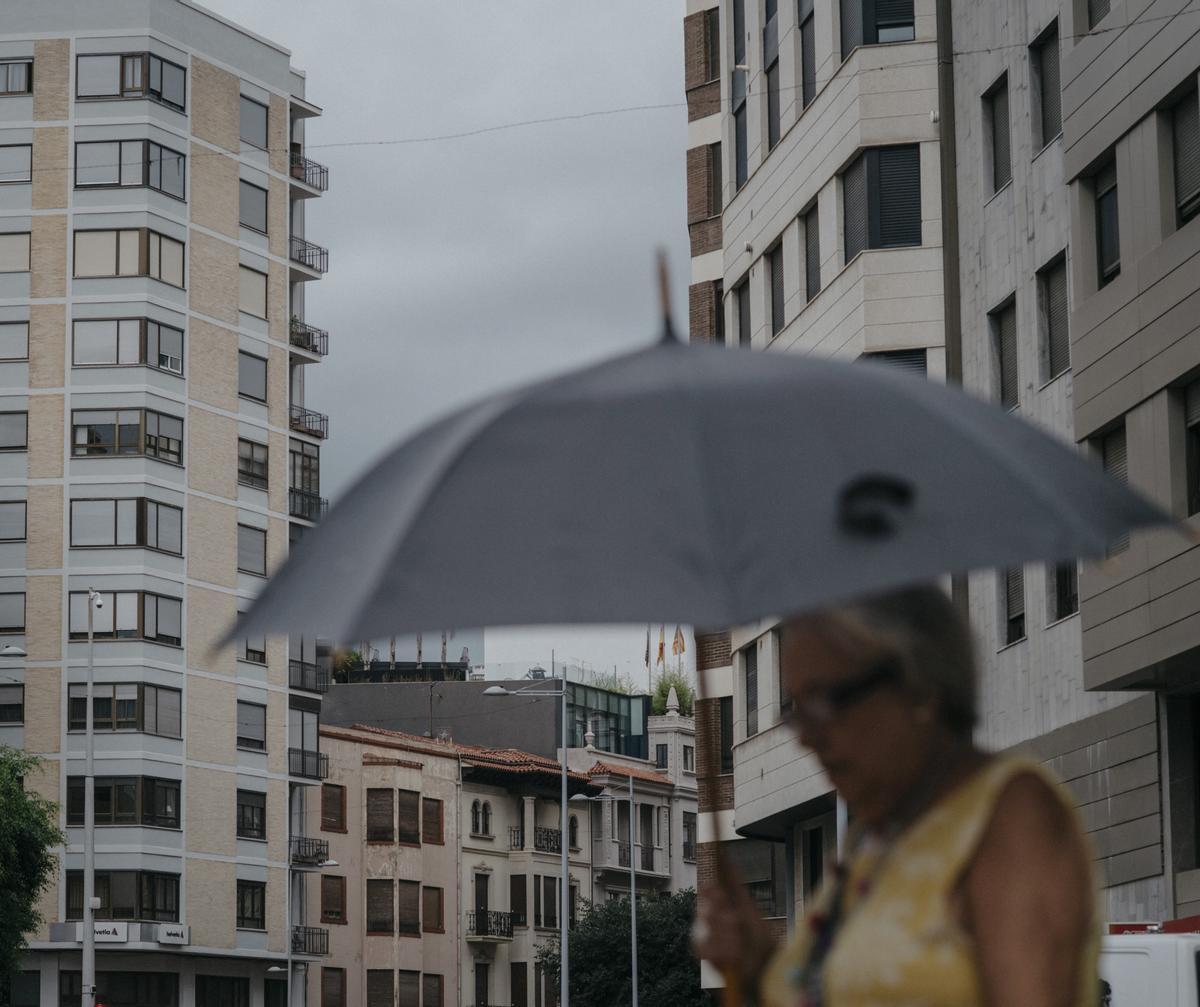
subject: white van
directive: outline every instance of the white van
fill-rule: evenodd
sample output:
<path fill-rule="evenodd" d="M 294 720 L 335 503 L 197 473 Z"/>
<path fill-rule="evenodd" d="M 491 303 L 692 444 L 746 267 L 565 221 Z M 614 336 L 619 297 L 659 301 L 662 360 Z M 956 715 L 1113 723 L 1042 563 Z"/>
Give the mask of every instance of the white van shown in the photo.
<path fill-rule="evenodd" d="M 1099 967 L 1101 978 L 1111 989 L 1109 1007 L 1200 1007 L 1200 985 L 1197 980 L 1200 967 L 1200 933 L 1139 932 L 1106 935 L 1102 943 Z"/>

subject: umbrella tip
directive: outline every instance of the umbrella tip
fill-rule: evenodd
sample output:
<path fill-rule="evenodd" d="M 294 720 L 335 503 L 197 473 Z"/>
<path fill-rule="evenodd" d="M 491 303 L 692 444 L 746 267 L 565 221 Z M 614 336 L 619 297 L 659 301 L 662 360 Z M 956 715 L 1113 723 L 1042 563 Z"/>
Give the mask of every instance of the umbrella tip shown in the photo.
<path fill-rule="evenodd" d="M 659 290 L 660 305 L 663 322 L 663 342 L 671 342 L 676 340 L 672 322 L 671 311 L 668 263 L 666 249 L 660 246 L 656 253 L 656 267 Z"/>

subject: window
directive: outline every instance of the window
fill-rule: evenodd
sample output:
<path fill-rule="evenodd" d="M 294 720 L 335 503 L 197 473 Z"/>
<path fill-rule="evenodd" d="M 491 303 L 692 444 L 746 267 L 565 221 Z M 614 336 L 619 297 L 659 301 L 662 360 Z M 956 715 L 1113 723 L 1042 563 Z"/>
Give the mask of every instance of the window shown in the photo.
<path fill-rule="evenodd" d="M 737 327 L 739 347 L 748 348 L 752 345 L 750 291 L 748 278 L 741 281 L 734 289 L 734 308 Z"/>
<path fill-rule="evenodd" d="M 250 1007 L 250 980 L 246 978 L 218 976 L 196 975 L 196 1007 Z"/>
<path fill-rule="evenodd" d="M 732 756 L 733 738 L 733 701 L 731 695 L 719 698 L 720 737 L 719 773 L 724 774 L 729 774 L 733 772 L 733 760 Z"/>
<path fill-rule="evenodd" d="M 239 395 L 248 398 L 261 402 L 265 402 L 267 398 L 267 359 L 243 351 L 239 351 Z"/>
<path fill-rule="evenodd" d="M 778 0 L 765 0 L 763 38 L 763 64 L 765 68 L 767 99 L 768 152 L 778 144 L 781 133 L 779 38 Z"/>
<path fill-rule="evenodd" d="M 1087 0 L 1088 6 L 1088 22 L 1089 30 L 1094 29 L 1096 26 L 1109 12 L 1111 4 L 1111 0 Z"/>
<path fill-rule="evenodd" d="M 444 933 L 444 892 L 443 888 L 424 886 L 422 890 L 422 904 L 421 911 L 423 923 L 422 928 L 424 932 L 435 933 Z"/>
<path fill-rule="evenodd" d="M 695 748 L 691 745 L 683 745 L 683 768 L 685 772 L 695 772 Z"/>
<path fill-rule="evenodd" d="M 131 972 L 123 970 L 119 972 L 97 972 L 96 977 L 96 990 L 94 1002 L 109 1007 L 144 1007 L 151 1004 L 163 1007 L 179 1007 L 178 974 L 165 972 Z M 82 1001 L 82 977 L 80 972 L 61 971 L 59 975 L 60 1007 L 73 1007 Z M 29 1002 L 29 1007 L 37 1007 L 42 1001 L 36 997 Z M 23 1007 L 24 1001 L 14 1001 L 11 1007 Z M 234 1004 L 233 1000 L 227 1002 L 234 1007 L 246 1007 Z M 207 1007 L 198 1000 L 197 1007 Z M 24 973 L 34 976 L 38 973 Z"/>
<path fill-rule="evenodd" d="M 1105 471 L 1111 476 L 1122 482 L 1128 483 L 1127 446 L 1126 429 L 1123 423 L 1099 438 L 1096 446 Z M 1129 537 L 1127 533 L 1110 543 L 1108 550 L 1110 556 L 1126 549 L 1129 544 Z"/>
<path fill-rule="evenodd" d="M 264 319 L 268 317 L 267 306 L 267 274 L 241 265 L 239 271 L 240 292 L 239 297 L 239 311 Z"/>
<path fill-rule="evenodd" d="M 81 278 L 147 276 L 179 288 L 184 288 L 184 243 L 146 228 L 115 230 L 90 230 L 76 231 L 74 235 L 74 277 Z"/>
<path fill-rule="evenodd" d="M 27 412 L 1 412 L 0 417 L 0 451 L 27 451 Z"/>
<path fill-rule="evenodd" d="M 267 234 L 267 190 L 241 179 L 240 184 L 239 221 L 241 225 L 264 234 Z"/>
<path fill-rule="evenodd" d="M 95 683 L 93 687 L 93 731 L 100 732 L 138 731 L 143 733 L 174 738 L 181 738 L 181 691 L 176 689 L 148 684 L 132 683 Z M 70 684 L 69 689 L 69 731 L 86 731 L 86 684 Z"/>
<path fill-rule="evenodd" d="M 97 499 L 71 500 L 70 505 L 70 543 L 72 548 L 142 547 L 178 555 L 182 555 L 182 508 L 143 498 Z"/>
<path fill-rule="evenodd" d="M 32 145 L 1 145 L 0 150 L 0 184 L 15 183 L 29 183 L 32 178 Z"/>
<path fill-rule="evenodd" d="M 373 934 L 391 934 L 395 931 L 394 883 L 391 878 L 385 879 L 367 879 L 367 932 Z"/>
<path fill-rule="evenodd" d="M 186 72 L 184 68 L 150 53 L 83 55 L 77 56 L 76 84 L 76 98 L 150 98 L 179 112 L 185 109 L 186 85 Z"/>
<path fill-rule="evenodd" d="M 265 930 L 265 882 L 238 879 L 236 885 L 237 913 L 237 929 Z"/>
<path fill-rule="evenodd" d="M 421 975 L 419 971 L 399 970 L 397 974 L 397 996 L 396 1007 L 420 1007 Z"/>
<path fill-rule="evenodd" d="M 342 924 L 346 922 L 346 878 L 342 876 L 336 876 L 324 874 L 321 877 L 321 922 Z"/>
<path fill-rule="evenodd" d="M 542 925 L 548 928 L 558 927 L 558 905 L 561 878 L 546 876 L 540 879 L 543 886 L 543 912 Z M 539 879 L 535 879 L 535 884 Z"/>
<path fill-rule="evenodd" d="M 1098 284 L 1101 288 L 1120 274 L 1120 253 L 1117 180 L 1115 160 L 1111 160 L 1096 173 L 1093 182 L 1095 195 L 1096 235 L 1098 262 Z"/>
<path fill-rule="evenodd" d="M 264 979 L 264 992 L 263 1007 L 288 1007 L 287 1000 L 287 980 Z"/>
<path fill-rule="evenodd" d="M 237 747 L 257 751 L 266 751 L 266 706 L 239 700 L 237 704 Z"/>
<path fill-rule="evenodd" d="M 1017 329 L 1015 299 L 990 314 L 990 325 L 992 333 L 994 369 L 997 379 L 997 390 L 1001 405 L 1010 411 L 1019 405 L 1017 346 Z"/>
<path fill-rule="evenodd" d="M 854 49 L 862 45 L 909 41 L 915 38 L 914 5 L 913 0 L 840 0 L 841 26 L 841 56 L 844 61 Z"/>
<path fill-rule="evenodd" d="M 145 318 L 77 320 L 73 324 L 73 366 L 110 366 L 143 365 L 182 375 L 183 330 Z"/>
<path fill-rule="evenodd" d="M 512 916 L 513 926 L 522 927 L 527 925 L 527 893 L 526 876 L 522 874 L 512 874 L 510 878 L 510 909 Z"/>
<path fill-rule="evenodd" d="M 30 268 L 30 233 L 0 233 L 0 273 L 29 272 Z"/>
<path fill-rule="evenodd" d="M 389 788 L 368 788 L 366 804 L 367 813 L 366 836 L 368 842 L 393 842 L 395 837 L 394 812 L 394 792 Z"/>
<path fill-rule="evenodd" d="M 820 268 L 819 208 L 815 204 L 804 215 L 805 271 L 806 303 L 811 301 L 821 290 Z"/>
<path fill-rule="evenodd" d="M 32 61 L 27 60 L 0 61 L 0 96 L 19 95 L 32 93 Z"/>
<path fill-rule="evenodd" d="M 824 875 L 824 829 L 820 825 L 803 831 L 803 856 L 804 868 L 803 881 L 804 885 L 803 889 L 804 895 L 808 897 L 819 890 Z"/>
<path fill-rule="evenodd" d="M 389 969 L 368 969 L 366 973 L 366 1007 L 394 1007 L 395 1001 L 395 985 L 393 972 Z"/>
<path fill-rule="evenodd" d="M 758 677 L 757 642 L 742 652 L 745 689 L 746 717 L 746 737 L 754 736 L 758 731 Z"/>
<path fill-rule="evenodd" d="M 862 354 L 858 359 L 864 362 L 878 363 L 908 371 L 925 377 L 927 373 L 927 354 L 925 349 L 903 349 L 901 350 L 877 351 Z"/>
<path fill-rule="evenodd" d="M 402 935 L 418 936 L 420 932 L 420 914 L 421 886 L 419 881 L 413 881 L 397 880 L 398 905 L 397 932 Z"/>
<path fill-rule="evenodd" d="M 1061 108 L 1060 59 L 1060 48 L 1057 19 L 1056 19 L 1032 46 L 1031 59 L 1034 109 L 1033 118 L 1037 134 L 1034 138 L 1036 149 L 1044 148 L 1062 132 Z"/>
<path fill-rule="evenodd" d="M 20 361 L 28 359 L 28 322 L 6 322 L 0 321 L 0 361 Z"/>
<path fill-rule="evenodd" d="M 704 31 L 705 71 L 704 82 L 710 82 L 719 79 L 720 69 L 720 61 L 719 8 L 710 8 L 705 14 Z"/>
<path fill-rule="evenodd" d="M 178 646 L 181 642 L 181 600 L 139 591 L 100 591 L 104 606 L 94 610 L 94 635 L 96 639 L 144 639 Z M 87 639 L 88 593 L 84 592 L 71 592 L 69 599 L 69 633 L 71 639 Z"/>
<path fill-rule="evenodd" d="M 1012 178 L 1008 81 L 1006 73 L 984 97 L 985 133 L 990 141 L 991 155 L 991 192 L 995 193 L 1008 184 Z"/>
<path fill-rule="evenodd" d="M 11 634 L 24 632 L 25 626 L 25 593 L 0 593 L 0 634 Z"/>
<path fill-rule="evenodd" d="M 15 542 L 24 541 L 26 537 L 26 501 L 0 501 L 0 542 Z"/>
<path fill-rule="evenodd" d="M 148 187 L 180 200 L 186 199 L 186 158 L 184 154 L 148 140 L 81 142 L 76 144 L 75 171 L 75 188 Z"/>
<path fill-rule="evenodd" d="M 180 828 L 179 805 L 180 781 L 145 777 L 95 777 L 94 821 L 98 825 L 116 825 L 137 824 L 174 829 Z M 83 826 L 85 813 L 85 782 L 83 777 L 69 777 L 67 784 L 67 824 Z"/>
<path fill-rule="evenodd" d="M 238 789 L 237 794 L 237 826 L 236 833 L 239 838 L 266 840 L 265 812 L 266 808 L 266 793 L 247 791 Z"/>
<path fill-rule="evenodd" d="M 238 444 L 238 483 L 263 490 L 268 489 L 269 453 L 268 446 L 239 437 Z"/>
<path fill-rule="evenodd" d="M 571 814 L 568 824 L 568 831 L 569 849 L 574 850 L 580 850 L 578 828 L 578 820 L 577 816 Z"/>
<path fill-rule="evenodd" d="M 1182 226 L 1200 214 L 1200 100 L 1197 89 L 1193 88 L 1171 110 L 1172 125 L 1175 201 L 1178 226 Z"/>
<path fill-rule="evenodd" d="M 1047 567 L 1048 593 L 1051 602 L 1050 617 L 1051 621 L 1061 620 L 1078 612 L 1078 575 L 1076 563 L 1072 561 Z"/>
<path fill-rule="evenodd" d="M 443 975 L 426 973 L 422 975 L 421 1003 L 423 1007 L 444 1007 Z M 524 1007 L 524 1000 L 518 1001 L 514 998 L 513 1002 L 515 1007 L 518 1003 Z"/>
<path fill-rule="evenodd" d="M 254 146 L 264 149 L 268 148 L 268 107 L 243 95 L 240 99 L 240 138 Z"/>
<path fill-rule="evenodd" d="M 421 841 L 426 844 L 440 845 L 444 844 L 443 813 L 444 815 L 443 801 L 431 798 L 422 798 L 422 824 Z"/>
<path fill-rule="evenodd" d="M 321 967 L 321 994 L 320 1007 L 346 1007 L 346 999 L 345 970 L 341 968 Z"/>
<path fill-rule="evenodd" d="M 237 529 L 237 571 L 266 577 L 266 543 L 267 533 L 264 529 L 238 524 Z"/>
<path fill-rule="evenodd" d="M 801 84 L 802 108 L 807 108 L 815 98 L 816 86 L 815 29 L 813 6 L 813 0 L 800 0 L 799 8 L 801 48 Z"/>
<path fill-rule="evenodd" d="M 128 409 L 124 410 L 77 410 L 72 413 L 73 434 L 72 453 L 76 456 L 106 456 L 143 454 L 176 464 L 182 464 L 183 419 L 148 410 Z"/>
<path fill-rule="evenodd" d="M 402 844 L 419 845 L 421 840 L 420 817 L 421 798 L 419 792 L 406 790 L 399 790 L 397 794 L 398 827 L 397 834 L 397 841 Z"/>
<path fill-rule="evenodd" d="M 23 723 L 23 685 L 0 685 L 0 725 L 10 725 Z"/>
<path fill-rule="evenodd" d="M 180 288 L 184 287 L 184 243 L 149 230 L 147 234 L 148 252 L 148 267 L 146 275 L 150 277 Z"/>
<path fill-rule="evenodd" d="M 767 254 L 767 259 L 770 289 L 771 321 L 771 328 L 772 336 L 778 335 L 783 330 L 785 319 L 784 264 L 782 241 L 774 246 Z"/>
<path fill-rule="evenodd" d="M 669 767 L 669 746 L 666 744 L 656 744 L 656 768 L 665 769 Z"/>
<path fill-rule="evenodd" d="M 179 922 L 179 875 L 144 871 L 98 870 L 95 874 L 95 897 L 100 898 L 100 908 L 94 912 L 97 920 L 135 920 L 169 922 Z M 81 920 L 83 916 L 83 870 L 68 870 L 66 878 L 67 888 L 67 920 Z"/>
<path fill-rule="evenodd" d="M 1005 646 L 1026 638 L 1025 619 L 1024 575 L 1022 566 L 1005 569 L 1003 574 L 1005 635 L 1004 640 Z"/>
<path fill-rule="evenodd" d="M 346 792 L 343 786 L 331 784 L 322 784 L 321 799 L 321 831 L 346 832 Z"/>
<path fill-rule="evenodd" d="M 748 162 L 747 95 L 747 72 L 736 68 L 747 64 L 746 49 L 745 0 L 733 0 L 732 7 L 733 37 L 733 60 L 731 90 L 734 131 L 735 187 L 739 191 L 748 179 Z"/>
<path fill-rule="evenodd" d="M 920 151 L 917 145 L 866 149 L 843 173 L 845 260 L 848 264 L 861 250 L 921 245 Z"/>

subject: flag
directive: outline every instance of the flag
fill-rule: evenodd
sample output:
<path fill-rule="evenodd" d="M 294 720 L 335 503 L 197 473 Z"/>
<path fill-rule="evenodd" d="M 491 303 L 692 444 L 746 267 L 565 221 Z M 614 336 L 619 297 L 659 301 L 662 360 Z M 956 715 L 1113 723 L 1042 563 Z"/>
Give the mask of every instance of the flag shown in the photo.
<path fill-rule="evenodd" d="M 645 664 L 648 669 L 650 667 L 651 651 L 651 629 L 649 623 L 647 627 L 645 651 Z"/>
<path fill-rule="evenodd" d="M 658 645 L 656 664 L 665 664 L 665 625 L 660 625 L 660 637 Z"/>
<path fill-rule="evenodd" d="M 419 668 L 422 664 L 422 634 L 418 633 L 416 636 L 416 663 Z"/>
<path fill-rule="evenodd" d="M 677 624 L 673 640 L 672 649 L 674 655 L 678 656 L 685 652 L 686 647 L 685 643 L 685 639 L 680 626 Z"/>
<path fill-rule="evenodd" d="M 445 666 L 447 657 L 447 632 L 443 629 L 441 636 L 441 664 Z"/>

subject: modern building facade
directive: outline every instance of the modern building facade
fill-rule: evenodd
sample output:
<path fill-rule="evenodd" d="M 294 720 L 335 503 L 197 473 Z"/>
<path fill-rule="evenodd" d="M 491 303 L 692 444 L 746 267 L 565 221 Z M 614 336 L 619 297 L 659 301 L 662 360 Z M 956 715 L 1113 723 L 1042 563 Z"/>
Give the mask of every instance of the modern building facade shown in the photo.
<path fill-rule="evenodd" d="M 80 993 L 88 591 L 95 589 L 93 726 L 96 786 L 96 874 L 99 993 L 104 1004 L 270 1005 L 303 1002 L 302 968 L 326 952 L 327 935 L 306 913 L 304 877 L 326 858 L 301 830 L 309 791 L 327 769 L 316 738 L 321 696 L 329 681 L 310 640 L 248 640 L 217 650 L 216 642 L 288 552 L 290 542 L 320 516 L 319 455 L 328 420 L 305 405 L 304 375 L 327 351 L 327 334 L 306 321 L 304 287 L 326 272 L 327 252 L 305 240 L 305 206 L 327 188 L 327 171 L 303 155 L 307 122 L 319 114 L 286 50 L 183 0 L 50 1 L 7 8 L 0 31 L 0 389 L 5 437 L 0 465 L 0 588 L 4 641 L 28 654 L 3 660 L 1 740 L 43 757 L 43 770 L 28 784 L 59 805 L 67 843 L 41 907 L 47 926 L 32 936 L 15 1003 L 49 1005 L 77 1001 Z"/>
<path fill-rule="evenodd" d="M 879 359 L 962 384 L 1085 450 L 1183 519 L 1199 510 L 1200 434 L 1200 334 L 1188 306 L 1200 295 L 1200 127 L 1196 88 L 1200 65 L 1200 19 L 1193 3 L 1162 11 L 1103 2 L 1014 0 L 989 5 L 849 0 L 691 0 L 685 21 L 685 82 L 689 112 L 688 211 L 692 242 L 691 339 L 756 349 Z M 1180 534 L 1156 531 L 1114 543 L 1104 564 L 1065 562 L 973 574 L 953 585 L 976 630 L 982 668 L 980 741 L 993 749 L 1027 748 L 1059 772 L 1078 799 L 1095 848 L 1108 919 L 1153 920 L 1194 912 L 1200 898 L 1196 835 L 1195 627 L 1200 610 L 1191 575 L 1195 548 Z M 780 688 L 777 627 L 767 622 L 697 637 L 714 691 L 698 707 L 702 839 L 730 841 L 730 856 L 749 856 L 748 839 L 777 845 L 769 857 L 755 857 L 769 915 L 792 923 L 836 851 L 839 824 L 830 784 L 779 722 L 789 700 Z"/>

